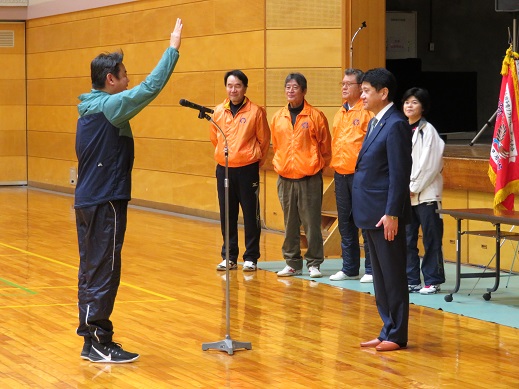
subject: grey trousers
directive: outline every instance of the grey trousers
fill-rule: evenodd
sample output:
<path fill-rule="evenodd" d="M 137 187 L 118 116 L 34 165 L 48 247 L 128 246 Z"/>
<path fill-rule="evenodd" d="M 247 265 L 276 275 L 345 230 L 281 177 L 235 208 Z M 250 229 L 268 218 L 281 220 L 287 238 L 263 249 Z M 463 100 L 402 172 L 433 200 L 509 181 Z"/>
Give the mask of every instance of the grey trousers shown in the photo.
<path fill-rule="evenodd" d="M 318 267 L 324 260 L 324 256 L 323 241 L 321 229 L 321 211 L 323 195 L 323 183 L 322 174 L 320 173 L 302 180 L 290 180 L 279 177 L 277 183 L 278 195 L 284 215 L 285 239 L 282 248 L 282 253 L 284 258 L 289 266 L 296 270 L 301 270 L 303 266 L 300 244 L 300 227 L 303 226 L 305 234 L 308 244 L 308 248 L 304 256 L 307 262 L 307 267 L 314 266 Z"/>

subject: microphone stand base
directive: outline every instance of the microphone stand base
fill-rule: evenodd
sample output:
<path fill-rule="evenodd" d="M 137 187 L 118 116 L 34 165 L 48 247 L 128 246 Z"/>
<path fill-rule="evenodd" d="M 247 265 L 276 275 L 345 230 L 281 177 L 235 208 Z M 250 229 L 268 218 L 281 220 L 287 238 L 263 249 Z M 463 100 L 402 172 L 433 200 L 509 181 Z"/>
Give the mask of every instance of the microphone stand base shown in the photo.
<path fill-rule="evenodd" d="M 230 356 L 234 354 L 234 350 L 238 349 L 242 349 L 251 350 L 252 347 L 250 342 L 241 342 L 232 340 L 228 334 L 225 339 L 220 341 L 208 343 L 202 343 L 202 350 L 205 351 L 210 349 L 214 349 L 227 352 Z"/>

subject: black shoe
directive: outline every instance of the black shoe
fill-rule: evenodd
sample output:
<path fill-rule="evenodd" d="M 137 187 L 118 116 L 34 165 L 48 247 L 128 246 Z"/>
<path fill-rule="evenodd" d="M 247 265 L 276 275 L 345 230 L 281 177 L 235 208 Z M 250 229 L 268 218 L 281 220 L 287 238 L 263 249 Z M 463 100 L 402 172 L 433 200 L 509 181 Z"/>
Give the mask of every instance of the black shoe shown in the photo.
<path fill-rule="evenodd" d="M 92 344 L 90 352 L 88 358 L 91 362 L 104 363 L 126 363 L 135 361 L 139 358 L 139 354 L 133 353 L 128 352 L 122 349 L 121 345 L 113 342 L 101 343 L 92 340 Z"/>
<path fill-rule="evenodd" d="M 89 355 L 91 350 L 92 342 L 91 338 L 89 337 L 84 337 L 84 343 L 83 348 L 81 352 L 81 358 L 87 360 L 89 359 Z"/>

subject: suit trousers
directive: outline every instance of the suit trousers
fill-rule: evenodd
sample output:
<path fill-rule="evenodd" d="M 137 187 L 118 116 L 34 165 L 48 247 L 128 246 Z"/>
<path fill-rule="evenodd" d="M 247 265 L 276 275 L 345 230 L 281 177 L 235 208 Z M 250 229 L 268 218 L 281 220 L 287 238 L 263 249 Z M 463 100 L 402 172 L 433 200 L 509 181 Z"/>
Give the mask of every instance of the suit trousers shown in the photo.
<path fill-rule="evenodd" d="M 383 322 L 383 327 L 378 338 L 382 340 L 392 341 L 402 346 L 406 346 L 408 341 L 409 297 L 406 269 L 406 243 L 405 224 L 400 220 L 398 227 L 398 232 L 393 241 L 389 241 L 384 238 L 384 229 L 366 229 L 370 248 L 376 304 L 379 314 Z"/>
<path fill-rule="evenodd" d="M 303 226 L 308 245 L 307 251 L 304 256 L 307 262 L 307 267 L 314 266 L 319 267 L 324 260 L 324 254 L 323 241 L 321 229 L 321 213 L 323 194 L 323 184 L 322 173 L 299 180 L 292 180 L 279 177 L 277 183 L 278 195 L 284 216 L 285 238 L 282 248 L 283 257 L 288 265 L 297 270 L 301 270 L 303 266 L 300 243 L 300 227 Z"/>
<path fill-rule="evenodd" d="M 78 276 L 78 292 L 79 326 L 77 330 L 77 334 L 84 337 L 91 337 L 101 343 L 112 341 L 113 331 L 113 326 L 110 318 L 120 282 L 121 272 L 121 254 L 127 223 L 127 200 L 119 200 L 88 207 L 76 209 L 76 222 L 78 238 L 80 262 Z"/>

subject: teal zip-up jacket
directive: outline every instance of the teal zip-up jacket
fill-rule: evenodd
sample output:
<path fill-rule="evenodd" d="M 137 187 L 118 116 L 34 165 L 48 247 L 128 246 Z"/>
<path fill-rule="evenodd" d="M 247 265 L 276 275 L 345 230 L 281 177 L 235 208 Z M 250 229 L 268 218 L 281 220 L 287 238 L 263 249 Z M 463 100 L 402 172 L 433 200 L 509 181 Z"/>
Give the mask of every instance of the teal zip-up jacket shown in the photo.
<path fill-rule="evenodd" d="M 74 208 L 82 208 L 117 200 L 131 200 L 131 175 L 134 158 L 134 141 L 129 121 L 154 99 L 164 87 L 172 74 L 179 57 L 179 53 L 175 48 L 169 47 L 165 52 L 155 68 L 142 83 L 128 90 L 115 94 L 110 94 L 93 88 L 90 93 L 82 94 L 79 98 L 82 102 L 78 105 L 79 117 L 77 124 L 76 141 L 76 153 L 78 160 L 78 178 L 75 193 Z"/>

